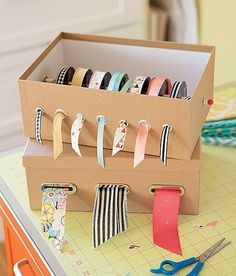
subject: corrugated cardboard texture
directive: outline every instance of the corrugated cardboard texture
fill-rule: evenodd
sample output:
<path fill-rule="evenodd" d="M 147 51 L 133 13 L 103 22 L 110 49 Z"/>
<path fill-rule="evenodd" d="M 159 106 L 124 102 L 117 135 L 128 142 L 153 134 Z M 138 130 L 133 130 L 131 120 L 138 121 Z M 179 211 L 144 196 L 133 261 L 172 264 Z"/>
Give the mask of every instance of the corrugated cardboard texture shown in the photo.
<path fill-rule="evenodd" d="M 92 211 L 95 194 L 96 184 L 101 183 L 121 183 L 129 185 L 131 191 L 128 195 L 128 210 L 131 212 L 137 212 L 152 213 L 153 195 L 148 192 L 149 186 L 154 184 L 171 185 L 179 185 L 185 187 L 185 193 L 181 198 L 180 212 L 183 214 L 197 214 L 199 201 L 199 179 L 201 163 L 200 158 L 200 142 L 198 142 L 191 160 L 182 160 L 168 159 L 168 167 L 164 167 L 159 158 L 152 156 L 146 156 L 145 160 L 137 168 L 133 168 L 133 154 L 125 152 L 121 152 L 116 157 L 111 157 L 111 150 L 104 150 L 106 158 L 105 161 L 105 170 L 97 165 L 96 152 L 96 148 L 82 146 L 81 151 L 84 157 L 81 159 L 74 153 L 69 144 L 64 144 L 64 153 L 54 162 L 53 155 L 52 142 L 45 142 L 44 146 L 39 145 L 34 139 L 30 139 L 26 148 L 23 158 L 28 185 L 30 205 L 32 209 L 41 209 L 41 195 L 40 188 L 42 183 L 47 182 L 67 182 L 76 184 L 77 188 L 77 193 L 68 197 L 68 210 Z"/>
<path fill-rule="evenodd" d="M 214 52 L 214 48 L 209 46 L 187 45 L 174 43 L 134 40 L 81 35 L 63 33 L 59 36 L 52 43 L 23 75 L 19 81 L 25 136 L 30 137 L 34 137 L 34 124 L 35 108 L 42 107 L 45 111 L 45 115 L 42 122 L 42 138 L 48 140 L 52 140 L 52 124 L 55 110 L 59 108 L 65 110 L 68 116 L 64 121 L 62 131 L 63 137 L 63 141 L 70 143 L 70 130 L 72 123 L 75 118 L 77 113 L 81 113 L 87 118 L 81 134 L 80 144 L 90 146 L 96 146 L 96 137 L 97 133 L 96 116 L 103 115 L 107 117 L 107 122 L 104 139 L 104 147 L 111 150 L 114 134 L 119 120 L 126 119 L 129 123 L 129 127 L 124 150 L 130 152 L 134 152 L 135 141 L 138 130 L 138 121 L 145 119 L 150 122 L 152 127 L 149 134 L 146 149 L 146 153 L 152 155 L 159 155 L 159 147 L 161 130 L 163 124 L 168 123 L 172 125 L 173 129 L 169 141 L 168 157 L 180 159 L 190 159 L 198 138 L 200 135 L 202 125 L 209 110 L 209 105 L 203 105 L 204 98 L 213 98 Z M 210 57 L 208 63 L 203 71 L 191 101 L 187 101 L 178 99 L 170 99 L 166 97 L 158 97 L 138 95 L 132 95 L 120 93 L 113 93 L 102 90 L 91 89 L 44 83 L 38 81 L 26 80 L 30 75 L 45 59 L 54 49 L 61 39 L 68 41 L 84 41 L 117 44 L 166 49 L 172 49 L 180 51 L 191 51 L 209 53 Z M 193 68 L 197 64 L 192 64 Z"/>

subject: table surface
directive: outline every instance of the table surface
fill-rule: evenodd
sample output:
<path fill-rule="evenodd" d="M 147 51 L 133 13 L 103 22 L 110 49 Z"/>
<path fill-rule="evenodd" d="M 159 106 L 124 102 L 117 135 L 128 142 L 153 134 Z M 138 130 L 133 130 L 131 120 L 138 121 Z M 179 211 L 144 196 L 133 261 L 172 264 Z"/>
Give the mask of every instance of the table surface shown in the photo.
<path fill-rule="evenodd" d="M 221 251 L 209 259 L 202 270 L 200 275 L 233 275 L 236 271 L 236 153 L 236 149 L 211 146 L 202 146 L 203 169 L 201 175 L 201 183 L 200 214 L 195 216 L 179 215 L 179 228 L 181 243 L 183 250 L 183 257 L 173 254 L 152 244 L 151 219 L 151 215 L 143 214 L 129 214 L 129 227 L 128 231 L 117 236 L 96 249 L 92 249 L 91 242 L 91 213 L 79 212 L 67 212 L 65 224 L 65 240 L 62 254 L 52 248 L 52 251 L 56 258 L 63 266 L 68 275 L 94 275 L 98 276 L 119 275 L 125 276 L 142 275 L 154 275 L 149 272 L 150 267 L 157 267 L 163 259 L 179 260 L 193 256 L 197 256 L 222 237 L 226 237 L 226 239 L 233 242 Z M 10 189 L 24 209 L 30 219 L 40 233 L 40 212 L 30 211 L 29 206 L 27 189 L 24 171 L 22 164 L 22 150 L 15 153 L 0 157 L 0 173 L 6 182 Z M 178 275 L 184 275 L 192 269 L 189 267 L 181 271 Z M 129 249 L 130 244 L 140 245 L 140 248 Z M 206 224 L 217 221 L 216 225 L 211 226 Z M 196 223 L 203 226 L 200 228 L 196 227 Z"/>

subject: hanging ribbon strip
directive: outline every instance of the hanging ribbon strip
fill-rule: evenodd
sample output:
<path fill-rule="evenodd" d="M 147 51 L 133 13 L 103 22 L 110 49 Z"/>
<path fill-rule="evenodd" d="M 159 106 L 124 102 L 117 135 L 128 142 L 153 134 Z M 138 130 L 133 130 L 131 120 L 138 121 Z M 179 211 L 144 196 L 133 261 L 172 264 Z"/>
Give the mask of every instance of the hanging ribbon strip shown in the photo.
<path fill-rule="evenodd" d="M 62 121 L 65 119 L 66 115 L 66 113 L 62 110 L 57 110 L 54 118 L 53 125 L 53 142 L 54 156 L 54 160 L 56 160 L 63 151 L 62 135 L 62 131 L 61 129 L 62 125 Z"/>
<path fill-rule="evenodd" d="M 56 83 L 59 84 L 69 85 L 72 79 L 75 72 L 75 69 L 72 67 L 63 67 L 59 73 L 57 78 Z"/>
<path fill-rule="evenodd" d="M 64 238 L 64 224 L 66 208 L 66 203 L 68 192 L 68 188 L 64 187 L 51 187 L 43 189 L 42 201 L 41 224 L 41 230 L 46 239 L 57 249 L 61 251 L 62 247 L 62 243 Z"/>
<path fill-rule="evenodd" d="M 191 100 L 191 96 L 188 96 L 184 99 L 187 100 Z"/>
<path fill-rule="evenodd" d="M 106 118 L 104 116 L 100 115 L 97 118 L 98 129 L 97 136 L 97 160 L 99 165 L 104 168 L 105 167 L 104 162 L 103 145 L 104 130 L 106 123 Z"/>
<path fill-rule="evenodd" d="M 146 94 L 149 84 L 151 80 L 150 77 L 141 76 L 137 76 L 134 80 L 132 84 L 130 93 L 133 94 Z"/>
<path fill-rule="evenodd" d="M 72 125 L 71 130 L 71 141 L 73 150 L 81 157 L 82 157 L 79 147 L 79 139 L 80 133 L 84 124 L 85 119 L 83 115 L 82 114 L 78 114 L 77 113 L 76 118 Z"/>
<path fill-rule="evenodd" d="M 187 96 L 187 86 L 185 81 L 180 81 L 182 82 L 177 81 L 175 82 L 174 83 L 170 94 L 170 98 L 186 98 Z"/>
<path fill-rule="evenodd" d="M 89 88 L 98 89 L 107 89 L 109 82 L 111 78 L 111 74 L 109 72 L 95 71 L 92 76 L 89 83 Z"/>
<path fill-rule="evenodd" d="M 93 73 L 91 69 L 83 68 L 77 68 L 72 79 L 71 85 L 73 86 L 88 87 L 90 79 L 91 79 Z"/>
<path fill-rule="evenodd" d="M 134 156 L 134 168 L 140 163 L 144 160 L 145 155 L 145 151 L 148 134 L 149 131 L 151 127 L 150 123 L 145 120 L 141 120 L 139 123 L 139 129 L 136 140 Z"/>
<path fill-rule="evenodd" d="M 156 77 L 151 80 L 151 81 L 148 88 L 147 95 L 152 96 L 162 96 L 170 94 L 171 88 L 171 82 L 168 78 L 164 78 Z"/>
<path fill-rule="evenodd" d="M 117 72 L 113 74 L 109 83 L 107 90 L 112 91 L 121 91 L 121 90 L 126 83 L 129 79 L 128 75 L 122 72 Z"/>
<path fill-rule="evenodd" d="M 161 138 L 160 143 L 160 158 L 164 165 L 167 166 L 167 155 L 168 143 L 169 135 L 172 130 L 172 126 L 168 124 L 164 124 L 162 128 Z"/>
<path fill-rule="evenodd" d="M 110 239 L 114 236 L 122 232 L 126 231 L 128 227 L 127 210 L 127 197 L 128 189 L 126 185 L 111 185 L 99 184 L 97 188 L 93 211 L 93 247 L 95 248 Z"/>
<path fill-rule="evenodd" d="M 155 190 L 154 196 L 153 213 L 153 243 L 169 251 L 177 254 L 182 256 L 182 251 L 179 238 L 178 227 L 178 216 L 180 200 L 180 190 L 176 187 L 163 188 L 159 188 Z"/>
<path fill-rule="evenodd" d="M 37 142 L 41 144 L 43 144 L 41 136 L 41 125 L 42 117 L 44 113 L 44 111 L 41 107 L 37 108 L 35 112 L 36 112 L 35 123 L 35 137 Z"/>
<path fill-rule="evenodd" d="M 115 133 L 113 144 L 112 155 L 113 156 L 119 152 L 119 151 L 123 150 L 124 146 L 125 140 L 127 133 L 128 122 L 125 120 L 121 120 L 119 123 Z"/>

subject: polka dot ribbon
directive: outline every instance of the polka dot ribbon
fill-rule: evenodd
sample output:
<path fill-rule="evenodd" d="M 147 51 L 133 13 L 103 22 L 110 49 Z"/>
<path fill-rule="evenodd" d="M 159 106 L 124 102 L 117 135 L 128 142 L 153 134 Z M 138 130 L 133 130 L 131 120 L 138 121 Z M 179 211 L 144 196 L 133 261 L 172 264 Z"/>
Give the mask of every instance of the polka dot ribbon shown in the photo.
<path fill-rule="evenodd" d="M 106 123 L 106 119 L 105 116 L 101 115 L 100 114 L 97 118 L 98 129 L 97 136 L 97 160 L 99 165 L 104 168 L 105 167 L 104 160 L 103 147 L 103 143 L 104 131 Z"/>
<path fill-rule="evenodd" d="M 35 136 L 36 140 L 39 144 L 43 144 L 41 136 L 41 127 L 42 117 L 44 113 L 44 110 L 40 107 L 35 110 L 36 114 L 35 119 Z"/>
<path fill-rule="evenodd" d="M 76 118 L 72 125 L 71 130 L 71 141 L 73 150 L 81 157 L 82 157 L 79 146 L 79 138 L 82 128 L 84 124 L 85 119 L 83 115 L 82 114 L 78 114 L 77 113 Z"/>
<path fill-rule="evenodd" d="M 164 165 L 167 166 L 167 153 L 168 145 L 169 135 L 172 130 L 172 126 L 168 124 L 164 124 L 162 128 L 161 138 L 160 143 L 160 158 Z"/>
<path fill-rule="evenodd" d="M 180 190 L 176 187 L 157 188 L 154 193 L 153 216 L 153 240 L 154 244 L 159 246 L 169 251 L 182 256 L 182 251 L 179 237 L 177 221 L 178 220 L 178 216 L 180 200 Z"/>
<path fill-rule="evenodd" d="M 57 111 L 56 109 L 55 116 L 53 122 L 53 144 L 54 156 L 54 160 L 56 160 L 60 155 L 63 151 L 62 133 L 62 123 L 63 121 L 66 117 L 66 113 L 62 110 L 58 109 Z"/>
<path fill-rule="evenodd" d="M 128 226 L 127 211 L 127 198 L 128 188 L 126 185 L 118 184 L 98 184 L 97 188 L 93 211 L 93 247 L 95 248 L 110 239 L 114 236 L 127 230 Z"/>
<path fill-rule="evenodd" d="M 112 155 L 113 156 L 123 149 L 124 148 L 125 140 L 127 133 L 128 122 L 125 120 L 121 120 L 119 123 L 115 133 L 113 144 Z"/>
<path fill-rule="evenodd" d="M 61 252 L 64 235 L 64 225 L 66 209 L 66 204 L 68 192 L 68 188 L 62 187 L 49 186 L 42 189 L 42 198 L 41 221 L 41 231 L 44 236 L 48 241 L 50 243 L 57 249 Z"/>
<path fill-rule="evenodd" d="M 136 139 L 135 149 L 134 154 L 134 167 L 135 167 L 143 161 L 145 156 L 145 151 L 148 134 L 149 130 L 150 130 L 151 126 L 149 122 L 145 120 L 141 120 L 139 123 L 139 130 Z"/>

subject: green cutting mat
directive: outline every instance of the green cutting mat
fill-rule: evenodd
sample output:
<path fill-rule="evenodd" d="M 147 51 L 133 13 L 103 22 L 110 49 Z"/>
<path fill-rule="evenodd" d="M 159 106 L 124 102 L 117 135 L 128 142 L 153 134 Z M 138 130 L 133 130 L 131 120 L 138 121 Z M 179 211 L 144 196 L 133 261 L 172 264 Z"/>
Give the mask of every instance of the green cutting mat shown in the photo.
<path fill-rule="evenodd" d="M 230 245 L 209 259 L 201 272 L 201 276 L 222 275 L 236 275 L 236 149 L 225 148 L 210 146 L 203 146 L 203 169 L 201 177 L 200 215 L 196 216 L 179 216 L 179 228 L 184 257 L 196 256 L 201 253 L 211 245 L 222 237 L 232 241 Z M 73 212 L 68 212 L 66 219 L 66 233 L 64 249 L 62 255 L 52 248 L 53 252 L 65 268 L 69 275 L 78 275 L 85 276 L 90 275 L 103 276 L 120 275 L 125 276 L 144 275 L 155 275 L 148 272 L 150 268 L 158 266 L 163 259 L 168 258 L 181 261 L 182 257 L 173 254 L 152 244 L 151 219 L 151 215 L 141 214 L 129 214 L 129 228 L 127 232 L 121 234 L 102 245 L 96 250 L 92 249 L 91 242 L 91 213 Z M 26 183 L 22 166 L 21 157 L 22 152 L 20 152 L 0 158 L 0 173 L 6 181 L 15 195 L 26 211 L 35 225 L 40 229 L 40 213 L 30 211 L 28 203 Z M 184 275 L 192 268 L 188 267 L 187 269 L 181 271 L 180 275 Z M 139 248 L 129 249 L 131 243 L 140 246 Z M 206 226 L 213 221 L 217 221 L 216 226 Z M 194 224 L 202 224 L 203 228 L 194 228 Z"/>

